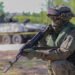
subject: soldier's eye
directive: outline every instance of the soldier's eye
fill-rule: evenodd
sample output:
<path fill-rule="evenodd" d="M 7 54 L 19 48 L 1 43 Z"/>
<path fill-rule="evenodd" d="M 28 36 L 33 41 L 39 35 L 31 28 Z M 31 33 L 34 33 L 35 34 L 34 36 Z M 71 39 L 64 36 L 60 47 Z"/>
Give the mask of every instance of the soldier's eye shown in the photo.
<path fill-rule="evenodd" d="M 53 20 L 60 20 L 60 18 L 58 17 L 52 17 Z"/>

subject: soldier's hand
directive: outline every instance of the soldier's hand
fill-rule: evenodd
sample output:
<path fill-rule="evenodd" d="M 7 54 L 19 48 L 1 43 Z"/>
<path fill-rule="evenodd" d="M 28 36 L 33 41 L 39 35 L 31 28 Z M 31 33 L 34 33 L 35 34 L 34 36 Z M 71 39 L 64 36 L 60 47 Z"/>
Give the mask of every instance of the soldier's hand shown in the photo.
<path fill-rule="evenodd" d="M 32 51 L 30 49 L 26 49 L 22 51 L 21 54 L 23 56 L 29 55 L 27 54 L 30 52 Z"/>
<path fill-rule="evenodd" d="M 32 59 L 34 57 L 35 51 L 31 49 L 26 49 L 28 50 L 24 50 L 22 54 L 22 56 L 24 56 L 28 58 L 28 59 Z"/>

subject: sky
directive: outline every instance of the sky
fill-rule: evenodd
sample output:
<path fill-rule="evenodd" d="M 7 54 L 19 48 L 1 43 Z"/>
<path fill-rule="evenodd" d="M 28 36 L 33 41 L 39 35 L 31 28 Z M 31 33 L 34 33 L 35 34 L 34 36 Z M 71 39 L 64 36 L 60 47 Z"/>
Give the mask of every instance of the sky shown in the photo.
<path fill-rule="evenodd" d="M 45 4 L 46 4 L 45 0 L 0 0 L 0 1 L 4 2 L 5 10 L 5 12 L 9 12 L 13 13 L 14 12 L 24 12 L 22 11 L 27 12 L 40 12 L 42 8 L 43 11 L 45 7 L 46 10 L 46 8 Z"/>

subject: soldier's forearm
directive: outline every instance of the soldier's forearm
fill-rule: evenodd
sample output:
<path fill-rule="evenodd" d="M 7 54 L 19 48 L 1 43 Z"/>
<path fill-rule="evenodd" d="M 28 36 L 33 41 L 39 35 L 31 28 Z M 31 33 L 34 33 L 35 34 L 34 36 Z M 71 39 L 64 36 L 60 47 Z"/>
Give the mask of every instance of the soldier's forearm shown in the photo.
<path fill-rule="evenodd" d="M 43 52 L 45 51 L 40 52 L 42 51 L 38 51 L 35 53 L 35 57 L 40 58 L 44 60 L 53 60 L 51 61 L 55 60 L 59 60 L 63 59 L 62 55 L 63 57 L 63 53 L 58 50 L 52 50 L 54 51 Z"/>
<path fill-rule="evenodd" d="M 51 59 L 48 53 L 40 52 L 36 52 L 35 55 L 35 57 L 39 58 L 37 59 L 47 60 L 51 60 Z"/>
<path fill-rule="evenodd" d="M 44 51 L 40 50 L 42 51 L 37 50 L 36 51 L 32 51 L 27 53 L 24 53 L 24 56 L 29 57 L 33 57 L 31 58 L 36 57 L 39 59 L 48 60 L 53 60 L 51 61 L 55 60 L 59 60 L 62 59 L 62 53 L 60 51 L 56 50 L 50 50 L 52 51 L 48 50 L 45 51 L 43 50 Z"/>

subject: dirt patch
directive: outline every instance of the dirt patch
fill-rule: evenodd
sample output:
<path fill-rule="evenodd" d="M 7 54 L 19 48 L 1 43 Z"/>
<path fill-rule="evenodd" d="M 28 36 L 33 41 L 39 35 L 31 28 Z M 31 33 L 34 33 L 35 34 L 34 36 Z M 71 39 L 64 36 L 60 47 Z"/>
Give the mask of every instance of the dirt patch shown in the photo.
<path fill-rule="evenodd" d="M 35 60 L 29 60 L 23 57 L 22 56 L 16 64 L 14 64 L 14 65 L 7 73 L 3 73 L 2 70 L 5 65 L 8 64 L 8 60 L 12 59 L 11 60 L 16 56 L 17 52 L 15 51 L 7 51 L 5 52 L 0 52 L 0 75 L 48 75 L 47 71 L 46 62 L 42 61 L 43 60 L 39 60 L 33 59 Z M 12 58 L 10 58 L 10 57 L 11 57 Z"/>

